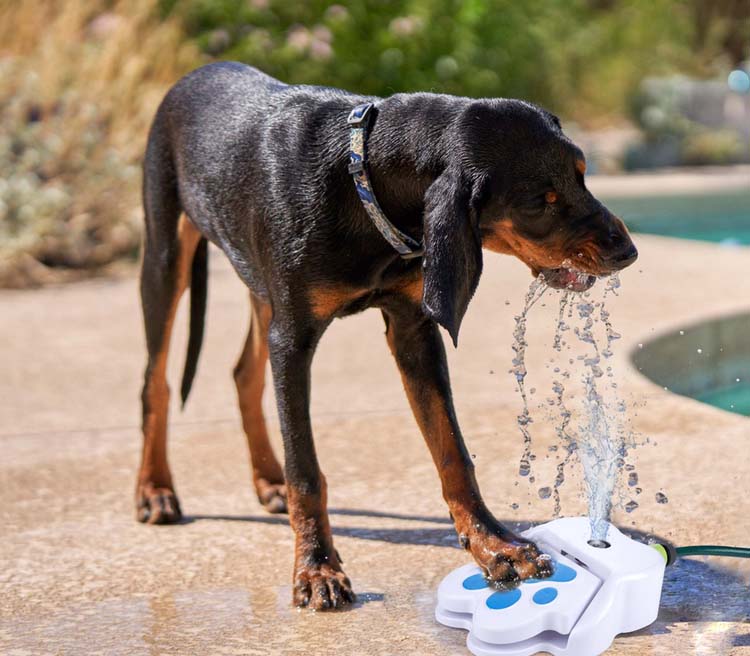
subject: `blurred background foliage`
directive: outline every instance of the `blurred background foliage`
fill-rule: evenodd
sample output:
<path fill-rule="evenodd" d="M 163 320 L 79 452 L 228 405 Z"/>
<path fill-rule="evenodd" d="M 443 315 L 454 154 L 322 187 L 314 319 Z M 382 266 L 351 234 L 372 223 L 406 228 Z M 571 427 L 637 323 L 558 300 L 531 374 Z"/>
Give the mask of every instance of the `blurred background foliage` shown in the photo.
<path fill-rule="evenodd" d="M 402 91 L 425 90 L 478 97 L 493 96 L 520 97 L 536 101 L 571 118 L 591 122 L 622 113 L 643 76 L 676 72 L 710 77 L 748 54 L 733 46 L 738 40 L 746 49 L 750 35 L 750 7 L 747 0 L 498 0 L 357 0 L 340 4 L 316 0 L 161 0 L 160 7 L 163 16 L 180 16 L 186 30 L 209 56 L 247 61 L 288 82 L 339 86 L 363 93 L 385 95 Z"/>
<path fill-rule="evenodd" d="M 69 279 L 137 255 L 142 221 L 139 207 L 141 159 L 149 124 L 158 103 L 170 84 L 203 59 L 198 48 L 187 38 L 178 19 L 162 19 L 154 0 L 0 0 L 0 231 L 0 286 L 17 287 Z"/>
<path fill-rule="evenodd" d="M 313 0 L 0 0 L 0 286 L 24 286 L 100 268 L 121 258 L 137 255 L 141 225 L 139 165 L 150 120 L 167 87 L 190 69 L 214 59 L 235 59 L 249 63 L 287 82 L 330 85 L 376 95 L 422 90 L 473 96 L 510 96 L 535 101 L 589 129 L 620 124 L 632 119 L 642 128 L 646 140 L 626 155 L 626 166 L 737 161 L 735 134 L 698 128 L 699 122 L 685 117 L 673 85 L 645 84 L 644 79 L 679 73 L 689 79 L 722 79 L 750 53 L 750 2 L 746 0 L 359 0 L 337 3 Z"/>

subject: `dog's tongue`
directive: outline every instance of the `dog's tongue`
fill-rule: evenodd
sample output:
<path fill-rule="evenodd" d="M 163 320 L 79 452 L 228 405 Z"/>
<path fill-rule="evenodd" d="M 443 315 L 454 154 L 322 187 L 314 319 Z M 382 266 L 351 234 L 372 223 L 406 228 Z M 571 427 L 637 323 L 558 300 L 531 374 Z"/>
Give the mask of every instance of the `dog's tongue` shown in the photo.
<path fill-rule="evenodd" d="M 560 280 L 566 287 L 574 285 L 578 283 L 580 278 L 582 274 L 567 268 L 563 268 L 558 271 L 560 271 Z"/>
<path fill-rule="evenodd" d="M 541 271 L 546 281 L 551 287 L 578 292 L 586 291 L 594 284 L 596 277 L 592 275 L 573 270 L 566 267 L 562 267 L 557 269 L 549 269 Z"/>

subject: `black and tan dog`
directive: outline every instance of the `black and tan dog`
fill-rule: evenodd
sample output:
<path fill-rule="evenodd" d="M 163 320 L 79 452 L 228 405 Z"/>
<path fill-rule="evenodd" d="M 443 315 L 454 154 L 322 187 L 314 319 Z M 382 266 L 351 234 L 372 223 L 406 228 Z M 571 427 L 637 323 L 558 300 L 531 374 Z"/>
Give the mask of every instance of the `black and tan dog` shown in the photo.
<path fill-rule="evenodd" d="M 251 456 L 255 488 L 262 504 L 271 512 L 288 511 L 296 539 L 293 595 L 295 604 L 319 609 L 340 607 L 355 598 L 333 543 L 326 508 L 326 483 L 316 458 L 309 412 L 311 362 L 319 339 L 333 319 L 373 307 L 382 310 L 387 341 L 398 365 L 409 402 L 436 464 L 459 541 L 492 580 L 508 582 L 549 573 L 549 560 L 532 545 L 502 527 L 483 503 L 454 412 L 440 324 L 454 340 L 482 271 L 482 247 L 518 257 L 553 286 L 585 289 L 598 277 L 633 263 L 637 254 L 624 225 L 590 194 L 584 183 L 585 164 L 581 151 L 563 135 L 557 118 L 538 107 L 516 100 L 463 98 L 422 93 L 370 99 L 327 87 L 288 86 L 240 63 L 208 65 L 186 76 L 171 89 L 157 112 L 149 137 L 144 169 L 145 240 L 141 285 L 148 351 L 143 396 L 143 454 L 137 489 L 138 519 L 155 524 L 179 521 L 181 515 L 166 457 L 168 390 L 165 373 L 173 317 L 184 289 L 191 287 L 190 336 L 181 399 L 188 396 L 202 339 L 207 279 L 207 240 L 221 248 L 250 291 L 252 325 L 234 375 Z M 367 145 L 372 186 L 385 214 L 393 224 L 425 246 L 422 258 L 401 258 L 377 230 L 358 197 L 348 169 L 350 131 L 346 120 L 352 108 L 365 102 L 374 103 Z M 261 407 L 266 361 L 270 357 L 285 454 L 283 471 L 270 446 Z"/>

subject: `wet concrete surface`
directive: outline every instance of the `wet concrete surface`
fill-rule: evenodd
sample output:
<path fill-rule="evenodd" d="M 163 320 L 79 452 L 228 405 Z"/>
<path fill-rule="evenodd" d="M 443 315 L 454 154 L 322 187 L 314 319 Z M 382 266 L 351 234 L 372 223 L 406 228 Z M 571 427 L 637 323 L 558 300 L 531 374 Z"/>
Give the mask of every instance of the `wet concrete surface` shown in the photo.
<path fill-rule="evenodd" d="M 185 412 L 172 405 L 170 459 L 186 519 L 178 526 L 152 527 L 135 523 L 132 501 L 140 444 L 138 399 L 144 352 L 135 278 L 94 281 L 35 291 L 0 293 L 0 338 L 4 344 L 0 393 L 0 655 L 73 654 L 464 654 L 465 633 L 437 625 L 432 616 L 437 585 L 445 574 L 467 561 L 449 522 L 434 468 L 406 404 L 397 371 L 385 344 L 380 314 L 372 311 L 335 323 L 323 339 L 313 370 L 313 420 L 320 460 L 329 482 L 329 503 L 336 544 L 360 600 L 350 611 L 327 614 L 291 608 L 292 536 L 285 517 L 265 515 L 254 497 L 230 371 L 243 342 L 248 310 L 244 289 L 216 252 L 212 252 L 207 337 L 193 394 Z M 644 535 L 659 535 L 677 544 L 749 544 L 750 506 L 748 495 L 750 420 L 671 394 L 646 381 L 628 362 L 628 352 L 658 333 L 699 319 L 745 309 L 750 293 L 748 250 L 638 236 L 641 260 L 622 276 L 621 295 L 609 304 L 615 328 L 624 335 L 613 362 L 623 395 L 633 407 L 635 427 L 652 440 L 634 453 L 643 491 L 636 512 L 615 511 L 615 523 Z M 521 406 L 509 374 L 513 322 L 531 278 L 524 266 L 509 258 L 487 254 L 482 282 L 465 321 L 458 351 L 448 348 L 458 415 L 488 504 L 502 520 L 522 526 L 550 519 L 553 504 L 516 475 L 523 445 L 514 420 Z M 609 654 L 750 654 L 750 562 L 694 557 L 668 569 L 658 621 L 644 630 L 617 638 Z M 528 381 L 545 390 L 552 384 L 544 363 L 552 340 L 556 306 L 552 299 L 529 319 Z M 175 389 L 184 357 L 186 317 L 184 307 L 178 317 L 169 375 Z M 563 487 L 563 514 L 578 515 L 586 508 L 574 476 Z M 541 421 L 534 428 L 535 447 L 540 454 L 555 438 Z M 273 442 L 280 444 L 271 392 L 265 400 Z M 663 489 L 670 501 L 657 505 L 653 495 Z M 539 481 L 549 475 L 540 461 Z"/>

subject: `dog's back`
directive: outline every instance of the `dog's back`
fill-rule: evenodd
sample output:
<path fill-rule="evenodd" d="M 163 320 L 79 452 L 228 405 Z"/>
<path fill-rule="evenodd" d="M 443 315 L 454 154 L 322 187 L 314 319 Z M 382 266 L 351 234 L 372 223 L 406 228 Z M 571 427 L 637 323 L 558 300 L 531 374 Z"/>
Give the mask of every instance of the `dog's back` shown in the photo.
<path fill-rule="evenodd" d="M 319 87 L 286 85 L 247 65 L 231 62 L 222 62 L 205 66 L 185 76 L 168 93 L 158 111 L 151 130 L 147 152 L 146 177 L 152 167 L 171 168 L 177 183 L 180 205 L 201 233 L 223 250 L 246 283 L 261 293 L 264 286 L 260 270 L 254 266 L 267 251 L 289 243 L 289 235 L 293 234 L 298 243 L 309 235 L 315 222 L 303 208 L 319 207 L 326 202 L 323 181 L 330 165 L 345 167 L 347 159 L 347 131 L 331 120 L 331 116 L 345 116 L 359 97 L 340 90 Z"/>

